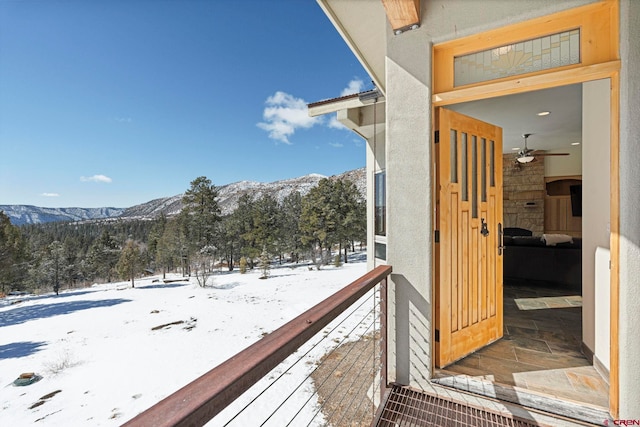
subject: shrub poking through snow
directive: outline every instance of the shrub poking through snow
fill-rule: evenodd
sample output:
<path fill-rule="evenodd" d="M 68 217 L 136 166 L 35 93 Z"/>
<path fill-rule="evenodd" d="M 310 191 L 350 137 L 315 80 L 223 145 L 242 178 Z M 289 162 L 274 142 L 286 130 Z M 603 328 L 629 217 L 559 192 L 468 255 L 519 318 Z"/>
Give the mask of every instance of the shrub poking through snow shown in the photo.
<path fill-rule="evenodd" d="M 266 279 L 269 277 L 270 273 L 270 260 L 265 248 L 263 251 L 260 257 L 259 264 L 260 269 L 262 274 L 261 273 L 260 279 Z"/>
<path fill-rule="evenodd" d="M 67 369 L 78 365 L 78 361 L 75 361 L 69 349 L 60 352 L 56 358 L 52 359 L 45 363 L 45 368 L 47 372 L 53 375 L 57 375 Z"/>
<path fill-rule="evenodd" d="M 341 255 L 339 253 L 335 255 L 334 260 L 334 266 L 337 267 L 341 267 L 342 265 Z"/>
<path fill-rule="evenodd" d="M 247 271 L 247 267 L 248 263 L 246 258 L 242 256 L 239 262 L 239 270 L 241 274 L 245 274 Z"/>

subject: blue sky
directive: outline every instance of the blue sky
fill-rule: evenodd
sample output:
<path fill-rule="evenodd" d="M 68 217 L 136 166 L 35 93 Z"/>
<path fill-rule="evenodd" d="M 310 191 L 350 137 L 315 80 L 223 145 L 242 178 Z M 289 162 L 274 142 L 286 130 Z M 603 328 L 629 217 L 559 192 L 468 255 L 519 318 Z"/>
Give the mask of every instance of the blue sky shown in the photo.
<path fill-rule="evenodd" d="M 365 166 L 365 144 L 357 135 L 336 126 L 332 117 L 308 118 L 305 104 L 372 88 L 371 80 L 314 0 L 0 0 L 0 204 L 27 204 L 50 207 L 125 207 L 184 192 L 194 178 L 205 175 L 217 186 L 245 179 L 266 182 L 314 173 L 330 175 Z"/>

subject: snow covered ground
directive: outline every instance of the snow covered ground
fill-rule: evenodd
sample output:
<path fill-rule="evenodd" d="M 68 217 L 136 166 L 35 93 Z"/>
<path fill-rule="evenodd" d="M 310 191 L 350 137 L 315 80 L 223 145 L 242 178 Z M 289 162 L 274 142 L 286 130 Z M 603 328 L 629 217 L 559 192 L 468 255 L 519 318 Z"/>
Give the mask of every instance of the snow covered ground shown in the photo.
<path fill-rule="evenodd" d="M 0 426 L 23 426 L 35 424 L 41 426 L 113 426 L 121 424 L 337 291 L 365 273 L 366 263 L 362 254 L 359 260 L 337 268 L 329 266 L 320 271 L 310 271 L 306 265 L 273 268 L 269 280 L 259 280 L 259 270 L 245 274 L 221 272 L 215 275 L 208 288 L 197 287 L 194 279 L 165 284 L 153 281 L 156 277 L 137 280 L 135 289 L 127 282 L 104 284 L 54 295 L 11 297 L 0 300 Z M 287 376 L 294 377 L 308 374 L 313 364 L 326 351 L 320 346 Z M 12 382 L 24 372 L 34 372 L 42 376 L 41 380 L 28 386 L 16 387 Z M 296 392 L 296 400 L 307 400 L 312 392 L 309 382 Z M 243 420 L 238 418 L 237 425 L 250 425 L 261 410 L 259 405 Z M 211 424 L 217 425 L 230 416 L 224 413 Z M 151 328 L 179 321 L 183 322 L 154 330 Z M 284 425 L 275 416 L 271 425 Z"/>

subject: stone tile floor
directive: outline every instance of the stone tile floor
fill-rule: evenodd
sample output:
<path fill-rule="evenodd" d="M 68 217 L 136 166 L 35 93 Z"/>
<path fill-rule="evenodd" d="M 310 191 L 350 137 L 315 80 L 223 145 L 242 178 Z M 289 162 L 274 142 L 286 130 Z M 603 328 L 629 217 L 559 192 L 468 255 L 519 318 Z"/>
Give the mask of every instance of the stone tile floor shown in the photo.
<path fill-rule="evenodd" d="M 581 307 L 550 308 L 525 310 L 519 309 L 514 299 L 576 295 L 576 291 L 548 287 L 534 286 L 521 283 L 515 284 L 504 283 L 504 338 L 447 367 L 446 371 L 472 376 L 580 402 L 584 402 L 608 408 L 608 385 L 581 352 L 582 330 Z"/>

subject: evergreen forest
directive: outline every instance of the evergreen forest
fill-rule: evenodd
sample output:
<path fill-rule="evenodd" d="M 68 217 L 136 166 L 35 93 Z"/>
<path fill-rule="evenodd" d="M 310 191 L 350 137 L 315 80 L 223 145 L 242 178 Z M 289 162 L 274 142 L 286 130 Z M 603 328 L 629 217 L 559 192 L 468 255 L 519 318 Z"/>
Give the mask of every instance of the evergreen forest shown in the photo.
<path fill-rule="evenodd" d="M 135 279 L 146 274 L 180 273 L 185 276 L 195 276 L 200 286 L 206 286 L 208 277 L 220 270 L 265 268 L 265 264 L 310 260 L 318 269 L 329 263 L 347 262 L 347 251 L 366 241 L 366 204 L 352 181 L 344 179 L 323 179 L 305 195 L 295 192 L 280 201 L 268 194 L 241 196 L 237 207 L 231 214 L 221 215 L 217 200 L 218 188 L 202 175 L 191 182 L 183 197 L 183 210 L 173 217 L 161 216 L 150 219 L 117 219 L 76 222 L 57 222 L 16 226 L 0 210 L 0 295 L 15 292 L 39 293 L 86 286 L 94 283 L 128 279 L 135 288 Z"/>

